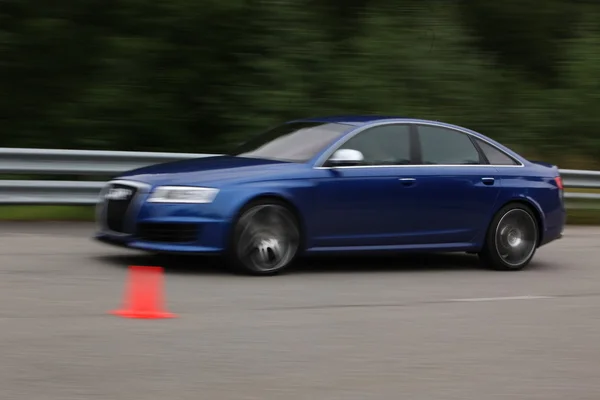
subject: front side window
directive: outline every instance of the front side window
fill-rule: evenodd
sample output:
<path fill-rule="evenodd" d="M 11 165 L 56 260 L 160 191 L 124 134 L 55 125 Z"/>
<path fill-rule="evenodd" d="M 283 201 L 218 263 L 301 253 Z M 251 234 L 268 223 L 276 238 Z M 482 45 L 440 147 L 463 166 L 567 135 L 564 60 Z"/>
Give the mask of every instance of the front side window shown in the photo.
<path fill-rule="evenodd" d="M 307 162 L 329 146 L 333 142 L 342 136 L 351 126 L 338 123 L 308 122 L 295 122 L 278 126 L 248 141 L 229 154 L 242 157 L 262 158 L 293 162 Z"/>
<path fill-rule="evenodd" d="M 395 124 L 375 127 L 368 129 L 357 134 L 342 145 L 339 149 L 351 149 L 360 151 L 364 157 L 363 165 L 405 165 L 411 163 L 410 148 L 410 129 L 408 125 Z"/>
<path fill-rule="evenodd" d="M 457 165 L 482 164 L 479 153 L 467 134 L 457 131 L 441 127 L 422 125 L 418 127 L 418 133 L 420 140 L 422 160 L 422 164 Z"/>

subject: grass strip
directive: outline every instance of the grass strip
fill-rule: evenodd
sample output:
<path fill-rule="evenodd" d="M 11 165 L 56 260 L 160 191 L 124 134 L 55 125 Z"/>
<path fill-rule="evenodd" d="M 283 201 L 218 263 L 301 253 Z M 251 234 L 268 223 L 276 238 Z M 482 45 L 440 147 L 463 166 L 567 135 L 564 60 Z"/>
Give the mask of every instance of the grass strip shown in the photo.
<path fill-rule="evenodd" d="M 0 221 L 9 221 L 13 222 L 30 221 L 42 221 L 87 222 L 94 221 L 94 212 L 95 210 L 93 206 L 39 206 L 0 206 Z M 568 209 L 567 216 L 567 224 L 574 225 L 600 225 L 600 207 L 594 208 L 584 208 Z"/>

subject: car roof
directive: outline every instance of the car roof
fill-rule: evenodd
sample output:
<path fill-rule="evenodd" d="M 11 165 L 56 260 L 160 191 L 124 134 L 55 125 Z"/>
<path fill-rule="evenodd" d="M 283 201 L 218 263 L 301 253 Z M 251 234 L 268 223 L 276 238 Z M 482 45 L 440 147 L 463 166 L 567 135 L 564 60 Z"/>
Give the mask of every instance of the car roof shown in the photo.
<path fill-rule="evenodd" d="M 345 124 L 353 126 L 361 126 L 370 124 L 386 122 L 387 121 L 417 123 L 433 123 L 450 128 L 459 128 L 463 130 L 467 130 L 473 133 L 478 134 L 467 128 L 440 121 L 413 118 L 404 116 L 394 116 L 372 115 L 343 115 L 339 116 L 328 116 L 305 118 L 288 122 L 312 122 L 335 123 Z"/>
<path fill-rule="evenodd" d="M 410 118 L 395 116 L 389 116 L 367 115 L 342 115 L 338 116 L 330 116 L 314 117 L 308 118 L 292 121 L 293 122 L 316 122 L 335 123 L 339 123 L 351 125 L 358 126 L 370 123 L 388 120 L 408 119 Z"/>
<path fill-rule="evenodd" d="M 312 122 L 335 123 L 344 124 L 357 127 L 372 124 L 383 123 L 387 121 L 392 122 L 402 122 L 416 124 L 422 123 L 431 124 L 452 129 L 456 129 L 471 133 L 472 134 L 477 137 L 485 137 L 480 133 L 465 127 L 443 122 L 442 121 L 421 119 L 399 116 L 360 115 L 346 115 L 344 116 L 332 116 L 314 117 L 290 121 L 287 123 L 300 122 Z"/>

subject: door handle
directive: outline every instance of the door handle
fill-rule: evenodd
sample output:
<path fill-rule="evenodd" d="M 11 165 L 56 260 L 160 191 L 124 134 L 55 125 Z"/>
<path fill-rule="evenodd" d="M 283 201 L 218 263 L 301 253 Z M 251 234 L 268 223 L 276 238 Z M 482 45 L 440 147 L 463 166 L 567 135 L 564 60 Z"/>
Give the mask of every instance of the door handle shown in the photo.
<path fill-rule="evenodd" d="M 482 182 L 486 185 L 493 185 L 495 181 L 496 180 L 492 177 L 485 177 L 481 178 Z"/>
<path fill-rule="evenodd" d="M 416 179 L 414 178 L 400 178 L 399 180 L 403 185 L 408 186 L 413 185 L 415 183 Z"/>

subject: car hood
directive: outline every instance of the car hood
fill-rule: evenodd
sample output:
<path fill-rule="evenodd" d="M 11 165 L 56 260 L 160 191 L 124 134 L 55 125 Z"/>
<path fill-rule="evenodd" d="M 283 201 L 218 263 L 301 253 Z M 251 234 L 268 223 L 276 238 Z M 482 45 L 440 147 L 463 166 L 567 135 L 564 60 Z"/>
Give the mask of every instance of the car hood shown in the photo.
<path fill-rule="evenodd" d="M 249 181 L 270 175 L 276 175 L 298 169 L 301 164 L 273 160 L 227 156 L 211 156 L 200 158 L 169 162 L 139 168 L 120 175 L 117 179 L 126 179 L 146 183 L 153 186 L 164 185 L 202 185 L 209 184 L 214 187 L 219 187 L 227 183 Z"/>

